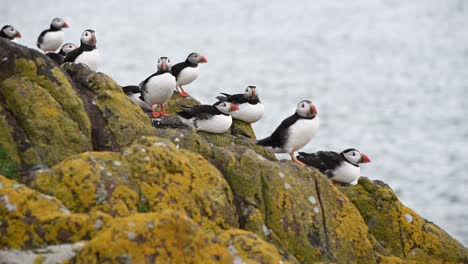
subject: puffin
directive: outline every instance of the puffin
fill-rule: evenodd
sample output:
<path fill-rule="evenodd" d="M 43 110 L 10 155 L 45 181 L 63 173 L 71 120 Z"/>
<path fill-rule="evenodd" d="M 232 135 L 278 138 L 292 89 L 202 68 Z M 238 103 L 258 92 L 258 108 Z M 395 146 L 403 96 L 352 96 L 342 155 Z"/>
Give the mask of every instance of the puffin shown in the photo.
<path fill-rule="evenodd" d="M 171 63 L 168 57 L 159 57 L 157 65 L 157 72 L 153 74 L 140 83 L 139 88 L 141 92 L 139 99 L 147 103 L 150 107 L 154 118 L 158 118 L 166 114 L 164 109 L 164 105 L 171 97 L 173 93 L 176 86 L 176 81 L 175 77 L 171 74 Z M 155 105 L 160 105 L 161 112 L 154 111 L 154 108 Z"/>
<path fill-rule="evenodd" d="M 21 38 L 22 36 L 20 32 L 12 26 L 10 25 L 4 25 L 0 31 L 0 37 L 3 38 L 10 40 L 14 40 L 16 38 Z"/>
<path fill-rule="evenodd" d="M 37 40 L 36 46 L 45 52 L 54 52 L 61 47 L 64 40 L 64 33 L 62 30 L 63 28 L 67 28 L 70 26 L 61 18 L 54 18 L 50 24 L 50 28 L 45 30 L 41 32 Z"/>
<path fill-rule="evenodd" d="M 97 41 L 95 31 L 91 29 L 86 29 L 82 34 L 80 41 L 80 46 L 77 48 L 69 52 L 64 59 L 63 62 L 69 62 L 80 63 L 84 64 L 90 68 L 91 70 L 96 71 L 100 62 L 100 54 L 96 46 Z"/>
<path fill-rule="evenodd" d="M 358 178 L 360 177 L 360 168 L 359 164 L 364 163 L 369 163 L 370 159 L 367 155 L 353 148 L 348 148 L 340 153 L 329 151 L 319 151 L 315 153 L 309 153 L 299 152 L 297 159 L 304 163 L 317 169 L 324 174 L 336 184 L 350 184 Z"/>
<path fill-rule="evenodd" d="M 220 93 L 223 95 L 215 97 L 220 101 L 225 101 L 229 102 L 234 103 L 239 107 L 239 110 L 231 113 L 232 118 L 243 121 L 247 123 L 254 123 L 261 119 L 264 113 L 264 106 L 260 102 L 256 86 L 248 85 L 243 94 L 236 94 L 232 95 L 225 93 Z"/>
<path fill-rule="evenodd" d="M 67 43 L 63 45 L 58 53 L 52 52 L 50 52 L 46 53 L 46 57 L 47 56 L 53 60 L 58 64 L 60 65 L 63 61 L 66 55 L 71 51 L 77 48 L 75 44 L 71 43 Z"/>
<path fill-rule="evenodd" d="M 129 85 L 127 86 L 123 86 L 122 89 L 125 94 L 129 97 L 131 101 L 138 105 L 143 110 L 147 112 L 152 111 L 151 108 L 144 100 L 140 99 L 141 94 L 140 87 L 135 85 Z"/>
<path fill-rule="evenodd" d="M 296 159 L 294 152 L 297 151 L 310 142 L 317 132 L 319 128 L 320 124 L 317 114 L 317 110 L 310 100 L 303 100 L 298 103 L 295 113 L 284 120 L 282 122 L 270 136 L 256 142 L 257 144 L 262 146 L 271 151 L 277 153 L 289 153 L 291 157 L 292 161 L 304 167 L 304 163 Z"/>
<path fill-rule="evenodd" d="M 199 72 L 198 63 L 207 63 L 207 58 L 195 52 L 190 53 L 184 62 L 178 63 L 172 66 L 172 74 L 176 77 L 177 83 L 177 92 L 183 97 L 189 96 L 188 95 L 183 88 L 182 85 L 186 85 L 192 82 L 198 78 Z"/>
<path fill-rule="evenodd" d="M 181 106 L 182 111 L 178 112 L 177 114 L 182 123 L 198 131 L 203 131 L 211 133 L 220 134 L 225 133 L 230 127 L 232 123 L 232 118 L 230 114 L 231 113 L 236 111 L 240 108 L 234 103 L 219 101 L 212 105 L 198 105 L 191 107 Z"/>

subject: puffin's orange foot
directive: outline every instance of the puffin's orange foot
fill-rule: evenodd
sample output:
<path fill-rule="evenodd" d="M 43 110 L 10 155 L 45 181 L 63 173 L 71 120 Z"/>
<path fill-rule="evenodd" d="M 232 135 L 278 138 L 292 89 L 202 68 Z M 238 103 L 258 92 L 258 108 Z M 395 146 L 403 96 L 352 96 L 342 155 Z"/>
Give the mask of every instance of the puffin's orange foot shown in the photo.
<path fill-rule="evenodd" d="M 158 118 L 162 116 L 162 114 L 158 112 L 154 111 L 153 110 L 152 114 L 154 118 Z"/>
<path fill-rule="evenodd" d="M 290 153 L 291 159 L 292 161 L 299 165 L 303 167 L 304 165 L 305 167 L 305 164 L 297 159 L 294 154 L 295 153 Z"/>
<path fill-rule="evenodd" d="M 190 95 L 186 92 L 184 91 L 179 91 L 179 95 L 183 97 L 186 97 Z"/>

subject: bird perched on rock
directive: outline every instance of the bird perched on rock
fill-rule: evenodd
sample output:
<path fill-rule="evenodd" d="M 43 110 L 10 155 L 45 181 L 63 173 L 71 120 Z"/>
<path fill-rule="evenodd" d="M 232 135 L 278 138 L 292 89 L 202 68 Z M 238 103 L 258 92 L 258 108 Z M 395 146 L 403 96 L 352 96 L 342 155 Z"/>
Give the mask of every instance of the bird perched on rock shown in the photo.
<path fill-rule="evenodd" d="M 239 109 L 237 105 L 233 103 L 227 102 L 223 102 L 219 101 L 213 105 L 198 105 L 191 107 L 180 106 L 183 110 L 177 113 L 181 122 L 199 131 L 202 131 L 219 134 L 224 133 L 229 129 L 232 123 L 232 118 L 230 114 L 231 113 Z"/>
<path fill-rule="evenodd" d="M 231 95 L 226 93 L 222 93 L 221 92 L 222 96 L 215 97 L 221 101 L 225 101 L 229 102 L 234 103 L 239 107 L 239 110 L 231 113 L 232 118 L 236 119 L 241 120 L 248 123 L 254 123 L 261 119 L 263 115 L 264 111 L 264 107 L 260 102 L 256 86 L 250 85 L 245 90 L 244 94 L 237 94 Z"/>
<path fill-rule="evenodd" d="M 353 148 L 349 148 L 339 153 L 331 151 L 319 151 L 315 153 L 309 153 L 299 152 L 297 159 L 304 163 L 317 169 L 321 172 L 329 177 L 334 183 L 344 183 L 348 184 L 354 181 L 360 177 L 360 168 L 359 164 L 364 163 L 370 163 L 370 158 L 366 155 Z"/>
<path fill-rule="evenodd" d="M 70 26 L 61 18 L 54 18 L 51 23 L 49 29 L 42 31 L 38 38 L 36 46 L 45 52 L 55 51 L 60 48 L 64 40 L 64 33 L 62 30 L 63 28 L 67 28 Z"/>
<path fill-rule="evenodd" d="M 317 132 L 320 124 L 316 108 L 310 100 L 303 100 L 297 105 L 296 112 L 291 116 L 284 120 L 269 137 L 257 141 L 257 144 L 263 146 L 267 149 L 276 153 L 289 153 L 293 161 L 302 166 L 305 164 L 295 158 L 294 153 L 310 142 Z"/>
<path fill-rule="evenodd" d="M 139 99 L 147 103 L 150 107 L 154 118 L 158 118 L 162 115 L 166 115 L 164 108 L 164 104 L 170 99 L 173 93 L 176 86 L 176 81 L 175 77 L 171 73 L 171 64 L 170 60 L 166 57 L 159 57 L 157 65 L 157 72 L 153 74 L 140 83 L 139 87 L 141 92 Z M 154 108 L 155 105 L 160 105 L 161 111 L 159 112 L 155 111 Z"/>
<path fill-rule="evenodd" d="M 199 72 L 198 63 L 206 63 L 207 59 L 199 54 L 194 52 L 189 54 L 185 61 L 177 64 L 173 65 L 172 70 L 172 74 L 176 77 L 177 83 L 177 91 L 180 95 L 184 97 L 189 96 L 185 91 L 182 86 L 190 83 L 197 79 Z"/>
<path fill-rule="evenodd" d="M 13 40 L 16 38 L 21 38 L 22 36 L 20 32 L 12 26 L 10 25 L 4 25 L 0 31 L 0 37 L 3 38 L 11 40 Z"/>
<path fill-rule="evenodd" d="M 63 45 L 58 53 L 52 52 L 48 52 L 46 55 L 56 62 L 56 63 L 60 65 L 63 61 L 66 55 L 71 51 L 77 48 L 77 47 L 75 44 L 71 43 L 67 43 Z"/>
<path fill-rule="evenodd" d="M 100 54 L 96 46 L 97 41 L 95 31 L 90 29 L 86 29 L 82 34 L 80 41 L 80 47 L 77 48 L 69 52 L 64 59 L 63 62 L 68 62 L 81 63 L 87 65 L 91 70 L 96 71 L 100 62 Z"/>

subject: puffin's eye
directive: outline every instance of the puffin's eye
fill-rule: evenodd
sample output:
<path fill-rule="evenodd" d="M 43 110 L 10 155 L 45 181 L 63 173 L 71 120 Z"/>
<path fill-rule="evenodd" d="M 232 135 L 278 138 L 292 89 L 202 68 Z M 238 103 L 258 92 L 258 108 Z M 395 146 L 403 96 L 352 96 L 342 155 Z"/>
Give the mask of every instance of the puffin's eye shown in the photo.
<path fill-rule="evenodd" d="M 302 105 L 303 109 L 305 106 L 304 102 Z"/>

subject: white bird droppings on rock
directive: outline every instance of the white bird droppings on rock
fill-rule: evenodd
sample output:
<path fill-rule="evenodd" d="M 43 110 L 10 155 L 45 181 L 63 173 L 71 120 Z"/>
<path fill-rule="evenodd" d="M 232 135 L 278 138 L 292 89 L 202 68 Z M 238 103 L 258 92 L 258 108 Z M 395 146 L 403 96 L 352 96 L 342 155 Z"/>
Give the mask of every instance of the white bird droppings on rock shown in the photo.
<path fill-rule="evenodd" d="M 21 185 L 17 183 L 16 183 L 12 185 L 14 189 L 17 189 L 21 187 Z"/>
<path fill-rule="evenodd" d="M 128 222 L 128 226 L 133 227 L 135 226 L 135 223 L 133 222 Z"/>
<path fill-rule="evenodd" d="M 117 167 L 119 167 L 123 164 L 121 162 L 117 161 L 113 161 L 113 165 Z"/>
<path fill-rule="evenodd" d="M 59 210 L 64 214 L 69 215 L 70 213 L 70 211 L 66 208 L 62 206 Z"/>
<path fill-rule="evenodd" d="M 16 211 L 17 208 L 16 204 L 10 203 L 8 197 L 8 196 L 4 195 L 6 196 L 0 196 L 0 202 L 3 201 L 5 203 L 6 207 L 9 212 L 12 212 Z"/>
<path fill-rule="evenodd" d="M 136 238 L 136 234 L 133 232 L 129 232 L 128 235 L 128 239 L 130 240 L 134 240 Z"/>
<path fill-rule="evenodd" d="M 271 234 L 272 230 L 267 227 L 268 226 L 262 225 L 262 228 L 265 235 L 267 236 Z"/>
<path fill-rule="evenodd" d="M 284 173 L 280 172 L 279 175 L 280 178 L 284 178 L 285 177 Z"/>
<path fill-rule="evenodd" d="M 3 187 L 3 183 L 0 182 L 0 189 L 4 188 Z"/>
<path fill-rule="evenodd" d="M 308 199 L 311 204 L 316 204 L 316 199 L 312 196 L 311 195 Z"/>
<path fill-rule="evenodd" d="M 258 154 L 257 153 L 257 158 L 262 161 L 265 161 L 266 160 L 262 155 Z"/>
<path fill-rule="evenodd" d="M 180 141 L 179 138 L 176 137 L 174 140 L 175 142 L 179 142 Z"/>
<path fill-rule="evenodd" d="M 409 223 L 412 223 L 413 219 L 412 215 L 407 213 L 407 214 L 404 215 L 404 216 Z"/>
<path fill-rule="evenodd" d="M 103 223 L 104 222 L 100 219 L 97 219 L 95 224 L 94 227 L 93 225 L 94 229 L 98 230 L 102 227 Z"/>
<path fill-rule="evenodd" d="M 314 210 L 313 208 L 314 213 L 318 214 L 320 211 L 318 207 L 314 207 Z"/>
<path fill-rule="evenodd" d="M 131 151 L 127 149 L 128 150 L 126 150 L 123 152 L 123 156 L 127 156 L 133 153 Z"/>
<path fill-rule="evenodd" d="M 145 162 L 146 161 L 150 161 L 150 157 L 149 156 L 145 156 L 147 157 L 144 157 Z"/>
<path fill-rule="evenodd" d="M 153 228 L 154 230 L 154 222 L 147 222 L 147 224 L 148 228 L 152 230 Z"/>
<path fill-rule="evenodd" d="M 157 142 L 153 144 L 153 146 L 160 147 L 167 147 L 167 144 L 164 142 Z"/>
<path fill-rule="evenodd" d="M 287 182 L 285 182 L 284 185 L 285 189 L 287 189 L 287 190 L 291 188 L 291 185 Z"/>
<path fill-rule="evenodd" d="M 144 148 L 143 148 L 139 151 L 146 153 L 148 151 Z"/>
<path fill-rule="evenodd" d="M 241 257 L 237 256 L 235 256 L 233 262 L 235 264 L 248 264 L 244 261 L 243 261 Z"/>

